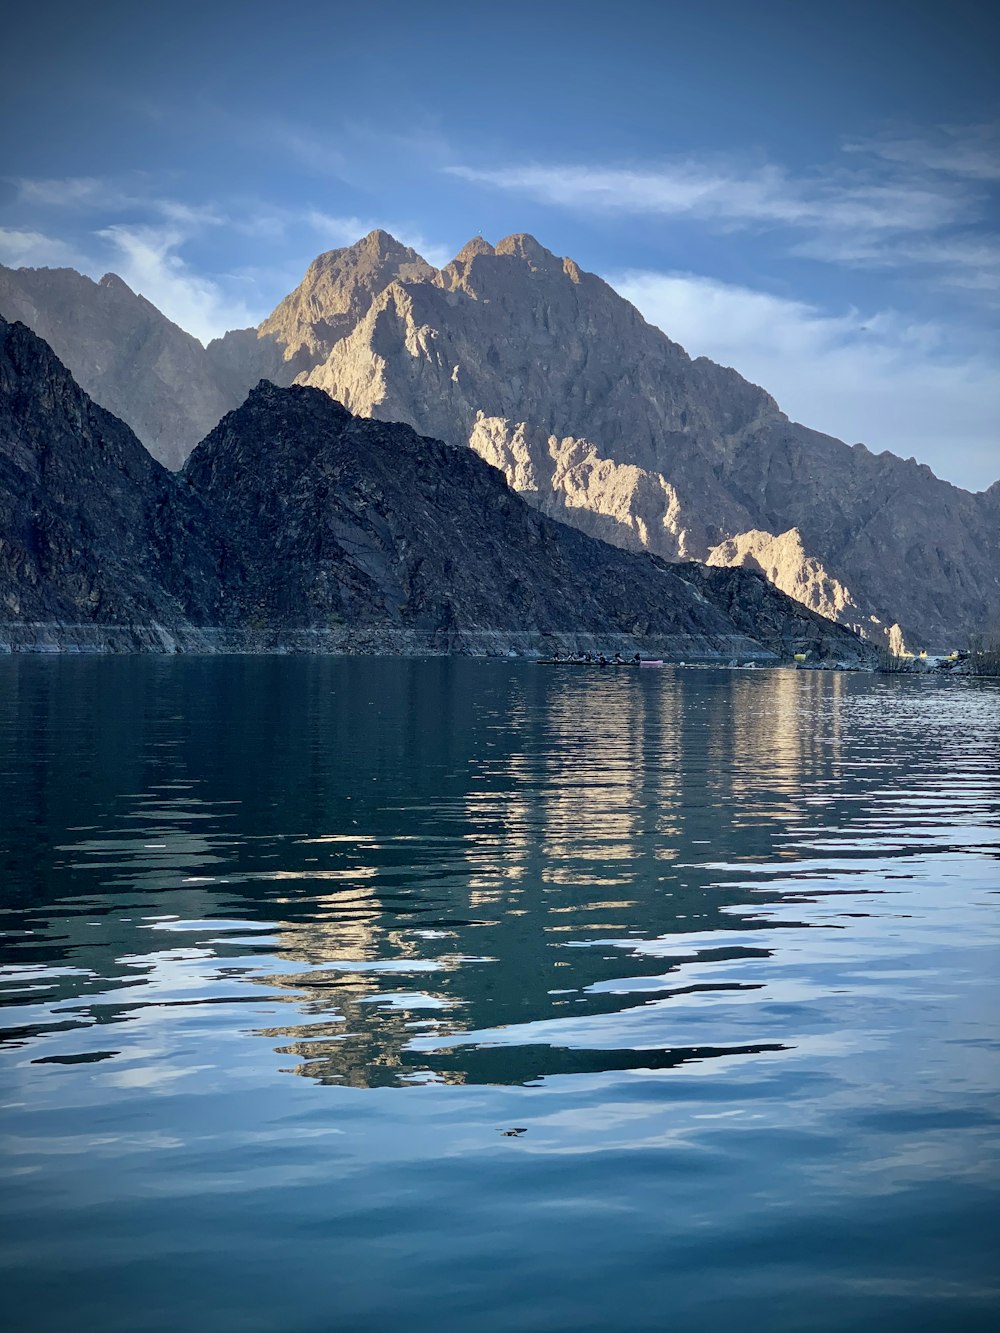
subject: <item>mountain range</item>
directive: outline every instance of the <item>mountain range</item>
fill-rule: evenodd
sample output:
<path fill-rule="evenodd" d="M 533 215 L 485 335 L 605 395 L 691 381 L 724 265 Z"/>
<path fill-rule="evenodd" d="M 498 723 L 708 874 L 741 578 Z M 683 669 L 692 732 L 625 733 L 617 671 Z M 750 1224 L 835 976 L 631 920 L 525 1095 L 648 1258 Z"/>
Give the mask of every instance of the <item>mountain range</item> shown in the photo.
<path fill-rule="evenodd" d="M 355 417 L 318 388 L 261 381 L 238 408 L 228 413 L 175 474 L 155 460 L 127 425 L 91 400 L 45 342 L 21 323 L 0 322 L 0 643 L 8 649 L 490 652 L 651 649 L 675 657 L 744 656 L 767 660 L 806 651 L 816 659 L 865 660 L 866 647 L 855 635 L 796 604 L 753 572 L 674 562 L 617 549 L 541 514 L 510 489 L 502 475 L 471 451 L 421 436 L 407 425 Z"/>
<path fill-rule="evenodd" d="M 0 269 L 0 315 L 21 320 L 46 340 L 93 398 L 128 423 L 161 462 L 178 469 L 199 440 L 263 378 L 283 388 L 293 383 L 320 389 L 358 417 L 407 424 L 422 435 L 470 450 L 503 472 L 511 486 L 540 512 L 629 551 L 646 551 L 666 559 L 756 570 L 801 604 L 890 645 L 942 649 L 962 644 L 971 632 L 1000 623 L 1000 483 L 976 495 L 937 479 L 925 465 L 839 441 L 790 421 L 764 390 L 705 358 L 693 359 L 601 280 L 521 234 L 491 245 L 478 236 L 440 271 L 384 232 L 374 231 L 355 245 L 318 256 L 299 285 L 258 328 L 233 331 L 203 347 L 112 274 L 95 283 L 70 270 Z"/>

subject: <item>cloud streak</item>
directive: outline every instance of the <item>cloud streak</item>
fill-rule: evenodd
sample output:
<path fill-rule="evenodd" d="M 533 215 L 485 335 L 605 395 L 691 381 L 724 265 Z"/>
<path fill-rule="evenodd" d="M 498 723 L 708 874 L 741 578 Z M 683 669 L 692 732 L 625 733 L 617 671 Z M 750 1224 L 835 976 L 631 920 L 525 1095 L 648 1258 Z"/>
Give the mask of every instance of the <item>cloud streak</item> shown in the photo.
<path fill-rule="evenodd" d="M 772 162 L 748 164 L 731 159 L 684 157 L 649 165 L 526 163 L 492 167 L 461 165 L 444 168 L 449 174 L 471 183 L 522 195 L 542 203 L 584 213 L 647 216 L 703 224 L 718 232 L 777 232 L 788 239 L 789 253 L 843 265 L 897 269 L 906 265 L 933 272 L 935 278 L 962 287 L 992 291 L 1000 288 L 1000 242 L 989 224 L 989 186 L 1000 178 L 1000 149 L 996 132 L 986 126 L 969 131 L 943 130 L 928 138 L 886 136 L 846 145 L 843 159 L 828 169 L 796 174 Z"/>
<path fill-rule="evenodd" d="M 888 132 L 844 145 L 844 152 L 874 156 L 892 164 L 920 172 L 939 172 L 951 176 L 987 182 L 1000 181 L 1000 130 L 992 124 L 968 127 L 941 126 L 932 136 L 907 136 Z"/>
<path fill-rule="evenodd" d="M 109 243 L 116 255 L 115 270 L 130 287 L 158 307 L 169 319 L 205 343 L 227 329 L 245 327 L 256 322 L 259 317 L 242 299 L 236 297 L 219 282 L 193 272 L 178 251 L 186 238 L 183 231 L 168 227 L 130 226 L 116 224 L 100 230 L 97 234 Z"/>
<path fill-rule="evenodd" d="M 84 260 L 73 246 L 39 231 L 28 229 L 0 228 L 0 263 L 10 267 L 33 266 L 77 267 Z"/>
<path fill-rule="evenodd" d="M 895 311 L 862 312 L 854 309 L 832 314 L 810 304 L 688 273 L 626 271 L 606 276 L 609 283 L 693 356 L 703 355 L 734 368 L 772 393 L 790 417 L 851 442 L 862 441 L 875 452 L 885 449 L 928 462 L 939 475 L 974 490 L 989 486 L 998 476 L 996 444 L 1000 431 L 1000 371 L 992 359 L 975 352 L 955 353 L 947 330 L 930 323 L 910 321 Z"/>
<path fill-rule="evenodd" d="M 532 165 L 482 171 L 462 166 L 447 168 L 449 173 L 469 181 L 526 193 L 546 203 L 610 212 L 643 213 L 722 224 L 728 228 L 774 225 L 835 230 L 859 228 L 874 234 L 902 231 L 922 231 L 961 221 L 964 203 L 940 190 L 847 179 L 820 181 L 795 180 L 780 168 L 766 165 L 749 172 L 687 160 L 651 169 Z"/>

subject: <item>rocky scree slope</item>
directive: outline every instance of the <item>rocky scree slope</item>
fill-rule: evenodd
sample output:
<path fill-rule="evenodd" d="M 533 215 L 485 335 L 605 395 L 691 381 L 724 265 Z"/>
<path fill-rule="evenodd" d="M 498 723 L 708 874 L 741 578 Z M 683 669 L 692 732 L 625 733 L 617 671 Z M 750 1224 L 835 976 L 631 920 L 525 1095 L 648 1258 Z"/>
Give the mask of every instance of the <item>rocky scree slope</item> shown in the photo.
<path fill-rule="evenodd" d="M 246 649 L 500 651 L 549 644 L 567 646 L 599 635 L 603 648 L 634 647 L 641 641 L 685 654 L 753 654 L 809 648 L 817 655 L 853 659 L 864 652 L 859 640 L 796 605 L 758 577 L 738 571 L 747 588 L 736 618 L 716 594 L 717 581 L 732 572 L 699 570 L 697 577 L 650 557 L 622 552 L 545 518 L 509 489 L 501 475 L 471 452 L 419 437 L 409 427 L 356 419 L 318 390 L 262 384 L 195 451 L 180 478 L 157 463 L 125 425 L 91 401 L 44 342 L 21 324 L 0 323 L 0 643 L 10 648 L 84 648 L 108 650 Z"/>
<path fill-rule="evenodd" d="M 729 369 L 689 356 L 601 280 L 547 251 L 531 237 L 518 234 L 492 246 L 478 237 L 435 277 L 391 282 L 374 300 L 358 326 L 332 348 L 325 362 L 300 376 L 360 414 L 403 421 L 454 444 L 469 443 L 541 510 L 627 548 L 759 569 L 786 592 L 832 618 L 861 626 L 877 638 L 898 620 L 913 643 L 941 647 L 1000 616 L 1000 536 L 990 495 L 973 495 L 936 478 L 926 466 L 833 439 L 788 420 L 770 396 Z"/>
<path fill-rule="evenodd" d="M 210 508 L 247 575 L 239 612 L 246 623 L 267 627 L 397 625 L 442 651 L 490 643 L 490 635 L 550 636 L 567 647 L 591 638 L 610 648 L 654 643 L 680 656 L 809 650 L 819 657 L 863 657 L 861 641 L 772 589 L 763 578 L 744 571 L 693 570 L 606 545 L 541 514 L 508 487 L 502 475 L 472 452 L 421 436 L 405 425 L 356 418 L 322 392 L 306 387 L 280 388 L 263 381 L 240 408 L 227 416 L 190 457 L 182 477 Z M 741 604 L 735 620 L 729 606 Z"/>

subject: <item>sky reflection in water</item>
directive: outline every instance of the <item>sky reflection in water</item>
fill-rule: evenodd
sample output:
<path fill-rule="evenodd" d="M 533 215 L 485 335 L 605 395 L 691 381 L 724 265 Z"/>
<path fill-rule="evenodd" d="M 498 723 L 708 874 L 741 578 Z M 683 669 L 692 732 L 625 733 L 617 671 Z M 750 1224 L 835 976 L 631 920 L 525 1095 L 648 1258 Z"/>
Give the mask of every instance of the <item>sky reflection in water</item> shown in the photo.
<path fill-rule="evenodd" d="M 301 660 L 23 661 L 0 663 L 2 916 L 2 1275 L 20 1310 L 18 1328 L 176 1329 L 456 1328 L 705 1329 L 988 1328 L 997 1309 L 998 889 L 1000 691 L 993 685 L 779 672 L 542 670 L 525 664 Z"/>

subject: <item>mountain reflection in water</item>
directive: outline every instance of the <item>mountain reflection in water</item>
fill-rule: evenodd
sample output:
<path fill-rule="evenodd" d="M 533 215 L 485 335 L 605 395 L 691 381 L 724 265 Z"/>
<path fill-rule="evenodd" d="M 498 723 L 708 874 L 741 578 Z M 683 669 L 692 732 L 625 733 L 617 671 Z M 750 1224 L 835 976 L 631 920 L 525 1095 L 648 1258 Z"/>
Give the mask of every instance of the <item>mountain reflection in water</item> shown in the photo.
<path fill-rule="evenodd" d="M 295 1124 L 325 1143 L 332 1117 L 347 1117 L 365 1089 L 394 1100 L 394 1135 L 442 1129 L 438 1152 L 497 1152 L 492 1135 L 517 1124 L 516 1147 L 552 1164 L 560 1153 L 678 1154 L 681 1171 L 728 1160 L 738 1125 L 779 1174 L 798 1169 L 849 1198 L 870 1189 L 892 1161 L 892 1187 L 980 1237 L 928 1305 L 903 1293 L 909 1327 L 976 1327 L 997 1294 L 980 1255 L 997 1233 L 997 816 L 1000 694 L 994 684 L 782 671 L 545 672 L 523 663 L 333 659 L 13 660 L 0 664 L 1 1130 L 12 1149 L 0 1174 L 38 1219 L 94 1205 L 96 1160 L 133 1143 L 130 1169 L 151 1193 L 164 1189 L 163 1143 L 177 1156 L 211 1125 L 291 1153 L 285 1134 Z M 351 1168 L 334 1172 L 337 1188 L 365 1190 L 363 1164 L 385 1150 L 385 1124 L 356 1128 Z M 538 1314 L 537 1327 L 613 1328 L 599 1318 L 576 1324 L 568 1288 Z M 632 1195 L 628 1204 L 640 1248 L 666 1224 Z M 757 1168 L 735 1157 L 726 1190 L 765 1190 Z M 102 1329 L 139 1327 L 93 1295 L 89 1307 Z M 560 1207 L 561 1187 L 526 1186 L 524 1206 Z M 347 1282 L 337 1308 L 382 1325 Z M 857 1310 L 885 1322 L 875 1274 Z M 685 1328 L 720 1328 L 691 1296 Z M 727 1210 L 726 1192 L 707 1182 L 698 1208 Z M 409 1260 L 397 1256 L 399 1283 L 421 1293 Z M 73 1167 L 61 1186 L 51 1173 L 54 1152 Z M 966 1322 L 913 1324 L 922 1309 Z M 171 1328 L 175 1305 L 140 1327 Z M 469 1177 L 488 1199 L 492 1167 Z M 485 1329 L 494 1324 L 474 1302 L 462 1308 Z M 802 1327 L 803 1309 L 788 1305 L 787 1328 Z M 303 1103 L 289 1072 L 320 1099 Z M 780 1305 L 760 1328 L 785 1327 Z M 272 1182 L 272 1204 L 296 1181 Z"/>

